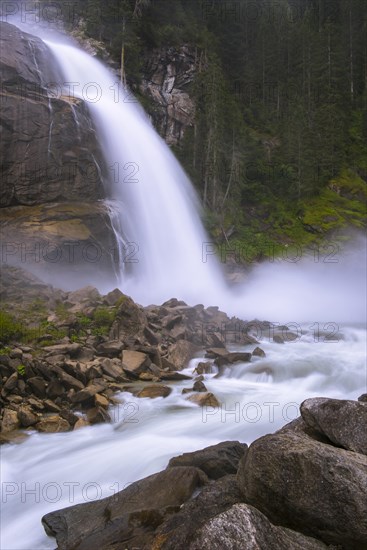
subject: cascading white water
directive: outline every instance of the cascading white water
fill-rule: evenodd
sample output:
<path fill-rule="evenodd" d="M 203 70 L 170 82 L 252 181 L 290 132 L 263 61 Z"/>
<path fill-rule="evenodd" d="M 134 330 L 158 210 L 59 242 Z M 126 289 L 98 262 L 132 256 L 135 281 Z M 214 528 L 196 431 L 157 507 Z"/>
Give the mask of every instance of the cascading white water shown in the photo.
<path fill-rule="evenodd" d="M 55 549 L 55 541 L 45 535 L 40 519 L 45 513 L 68 506 L 110 496 L 134 481 L 165 468 L 171 457 L 226 440 L 238 440 L 249 443 L 260 436 L 274 431 L 298 416 L 300 403 L 306 398 L 320 396 L 356 399 L 365 389 L 366 379 L 365 362 L 366 334 L 362 328 L 342 328 L 343 339 L 333 342 L 317 341 L 313 329 L 296 342 L 281 346 L 264 339 L 260 344 L 268 356 L 234 366 L 221 378 L 213 378 L 213 374 L 205 375 L 205 384 L 223 404 L 219 409 L 197 407 L 185 400 L 180 390 L 191 385 L 182 381 L 172 384 L 173 391 L 167 398 L 139 399 L 128 393 L 120 393 L 121 405 L 110 410 L 114 423 L 84 428 L 75 432 L 54 434 L 35 433 L 21 445 L 7 445 L 2 448 L 1 457 L 2 505 L 0 547 L 8 550 Z M 191 374 L 199 359 L 194 359 L 184 372 Z"/>
<path fill-rule="evenodd" d="M 141 302 L 158 302 L 171 297 L 219 305 L 226 311 L 244 318 L 257 315 L 278 322 L 312 322 L 303 327 L 306 333 L 295 342 L 280 346 L 264 339 L 260 342 L 268 357 L 235 366 L 218 379 L 206 374 L 205 384 L 221 401 L 222 407 L 212 413 L 188 403 L 181 394 L 183 382 L 175 383 L 173 393 L 166 399 L 138 399 L 128 394 L 121 394 L 121 406 L 111 411 L 115 424 L 96 426 L 65 434 L 34 434 L 20 446 L 5 446 L 2 450 L 2 480 L 1 548 L 21 550 L 55 548 L 55 542 L 44 534 L 40 519 L 46 512 L 76 503 L 109 496 L 133 481 L 165 467 L 170 457 L 227 439 L 236 439 L 248 442 L 279 427 L 297 415 L 297 407 L 304 398 L 320 395 L 354 399 L 365 390 L 366 378 L 364 358 L 366 338 L 363 328 L 339 326 L 342 337 L 330 342 L 315 332 L 315 326 L 325 321 L 364 321 L 365 274 L 361 252 L 338 258 L 338 262 L 307 262 L 266 264 L 253 272 L 246 286 L 231 294 L 224 285 L 217 261 L 211 255 L 208 262 L 202 262 L 202 246 L 207 240 L 199 218 L 197 201 L 189 181 L 168 148 L 157 135 L 138 106 L 125 100 L 122 90 L 116 103 L 117 81 L 99 62 L 74 47 L 48 42 L 64 71 L 64 82 L 73 82 L 76 95 L 87 98 L 111 172 L 113 187 L 109 207 L 121 257 L 139 260 L 132 280 L 122 278 L 120 287 Z M 187 369 L 191 374 L 196 360 Z M 129 250 L 126 239 L 134 244 Z"/>
<path fill-rule="evenodd" d="M 65 81 L 77 96 L 87 101 L 96 126 L 110 172 L 108 177 L 112 184 L 110 198 L 123 203 L 121 226 L 134 247 L 134 256 L 123 253 L 122 262 L 136 261 L 133 267 L 134 282 L 123 280 L 124 289 L 130 288 L 138 299 L 144 302 L 153 299 L 160 302 L 175 295 L 190 299 L 190 288 L 194 287 L 196 296 L 200 295 L 202 300 L 212 299 L 218 289 L 224 287 L 218 268 L 202 261 L 202 245 L 208 240 L 201 224 L 198 201 L 190 182 L 172 153 L 152 127 L 145 114 L 130 95 L 123 90 L 112 73 L 98 61 L 82 51 L 72 46 L 47 41 L 62 69 Z"/>
<path fill-rule="evenodd" d="M 111 198 L 117 203 L 112 224 L 117 236 L 121 262 L 120 271 L 120 287 L 142 304 L 159 303 L 174 296 L 192 303 L 217 304 L 228 313 L 244 318 L 260 316 L 279 322 L 300 321 L 363 321 L 367 316 L 362 302 L 366 292 L 364 256 L 366 252 L 364 241 L 358 252 L 344 256 L 327 254 L 292 263 L 292 253 L 280 262 L 261 266 L 253 271 L 246 284 L 232 293 L 225 283 L 221 268 L 201 222 L 199 204 L 191 183 L 168 147 L 155 131 L 144 112 L 127 91 L 122 89 L 113 74 L 96 59 L 72 45 L 46 41 L 61 67 L 67 88 L 88 103 L 110 172 Z M 126 271 L 132 272 L 132 277 L 126 277 Z"/>

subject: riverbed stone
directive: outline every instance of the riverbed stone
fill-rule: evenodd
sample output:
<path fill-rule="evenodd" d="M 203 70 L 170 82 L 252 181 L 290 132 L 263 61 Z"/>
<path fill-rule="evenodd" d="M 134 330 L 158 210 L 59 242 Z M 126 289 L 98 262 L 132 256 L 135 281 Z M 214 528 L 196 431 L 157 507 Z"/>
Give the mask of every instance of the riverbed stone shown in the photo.
<path fill-rule="evenodd" d="M 210 446 L 198 451 L 188 452 L 173 458 L 169 461 L 168 467 L 187 466 L 193 466 L 199 468 L 204 471 L 207 476 L 212 479 L 218 479 L 229 474 L 235 474 L 238 468 L 239 462 L 244 456 L 248 450 L 248 446 L 237 441 L 226 441 Z"/>
<path fill-rule="evenodd" d="M 150 385 L 146 386 L 137 393 L 136 396 L 140 398 L 143 398 L 150 397 L 148 398 L 166 397 L 173 391 L 170 387 L 164 385 L 152 384 L 154 385 Z"/>
<path fill-rule="evenodd" d="M 195 394 L 188 397 L 187 400 L 198 405 L 202 407 L 206 406 L 211 407 L 216 407 L 214 408 L 220 407 L 220 403 L 213 393 L 209 392 L 204 392 L 202 393 L 195 393 Z"/>

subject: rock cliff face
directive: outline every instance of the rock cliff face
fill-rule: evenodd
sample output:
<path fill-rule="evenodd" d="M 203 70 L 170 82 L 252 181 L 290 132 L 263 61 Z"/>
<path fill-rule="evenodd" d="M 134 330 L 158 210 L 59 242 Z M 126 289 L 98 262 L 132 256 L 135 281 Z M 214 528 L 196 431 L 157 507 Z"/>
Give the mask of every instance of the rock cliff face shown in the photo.
<path fill-rule="evenodd" d="M 94 246 L 103 251 L 113 248 L 114 238 L 107 210 L 103 203 L 95 204 L 104 197 L 103 176 L 105 168 L 93 125 L 86 104 L 77 99 L 63 95 L 62 82 L 56 63 L 46 45 L 39 39 L 21 31 L 15 26 L 1 22 L 0 58 L 1 82 L 0 125 L 1 135 L 0 146 L 2 183 L 0 197 L 2 212 L 1 236 L 6 251 L 1 260 L 25 264 L 19 253 L 7 254 L 22 246 L 31 251 L 46 246 L 61 247 L 67 242 L 69 246 Z M 80 284 L 88 282 L 93 266 L 93 282 L 95 275 L 105 277 L 111 272 L 112 253 L 105 253 L 101 259 L 93 265 L 81 254 L 74 256 L 72 262 L 65 262 L 66 255 L 53 262 L 47 261 L 42 253 L 38 258 L 28 253 L 27 268 L 58 275 L 64 266 L 78 274 Z"/>
<path fill-rule="evenodd" d="M 152 115 L 154 126 L 169 145 L 178 145 L 183 136 L 186 128 L 194 124 L 195 108 L 194 103 L 188 92 L 189 85 L 193 82 L 197 66 L 195 51 L 187 46 L 183 46 L 179 48 L 157 49 L 147 55 L 143 72 L 144 76 L 140 88 L 141 93 L 153 101 L 155 105 Z"/>

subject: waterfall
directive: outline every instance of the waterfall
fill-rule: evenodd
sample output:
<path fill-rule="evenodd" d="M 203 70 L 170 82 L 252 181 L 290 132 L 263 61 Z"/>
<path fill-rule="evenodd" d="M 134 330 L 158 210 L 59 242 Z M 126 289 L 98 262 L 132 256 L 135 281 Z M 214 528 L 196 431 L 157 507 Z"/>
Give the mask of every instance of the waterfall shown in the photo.
<path fill-rule="evenodd" d="M 88 105 L 108 169 L 108 185 L 106 207 L 110 213 L 111 225 L 116 238 L 114 265 L 121 290 L 142 304 L 159 303 L 172 297 L 185 300 L 189 304 L 217 305 L 229 314 L 245 319 L 258 318 L 285 324 L 289 322 L 366 322 L 366 239 L 358 237 L 355 245 L 344 253 L 330 240 L 326 245 L 326 254 L 310 254 L 297 248 L 296 260 L 292 260 L 292 252 L 274 260 L 253 266 L 244 284 L 231 289 L 227 286 L 216 253 L 220 252 L 221 263 L 234 255 L 227 244 L 219 248 L 210 242 L 201 222 L 199 200 L 186 174 L 166 144 L 157 134 L 143 110 L 130 92 L 123 89 L 116 76 L 99 61 L 72 44 L 71 40 L 50 29 L 13 21 L 17 26 L 42 38 L 56 58 L 59 72 L 57 89 L 63 88 L 63 96 L 79 97 Z M 243 260 L 247 256 L 237 249 L 234 256 Z M 92 271 L 89 284 L 96 284 Z M 334 254 L 328 254 L 329 243 Z"/>
<path fill-rule="evenodd" d="M 212 301 L 218 289 L 224 285 L 218 264 L 203 261 L 203 247 L 208 240 L 200 220 L 199 202 L 188 178 L 169 148 L 154 130 L 144 112 L 124 91 L 112 73 L 97 60 L 74 46 L 46 41 L 61 67 L 65 81 L 78 97 L 83 99 L 88 103 L 109 169 L 110 191 L 109 198 L 122 204 L 120 224 L 113 223 L 115 230 L 118 225 L 134 244 L 134 262 L 131 270 L 123 269 L 122 273 L 133 272 L 133 279 L 123 281 L 125 291 L 130 290 L 134 297 L 142 302 L 153 300 L 157 303 L 174 296 L 194 302 L 200 295 L 203 302 Z M 122 262 L 130 263 L 131 257 L 123 257 Z"/>

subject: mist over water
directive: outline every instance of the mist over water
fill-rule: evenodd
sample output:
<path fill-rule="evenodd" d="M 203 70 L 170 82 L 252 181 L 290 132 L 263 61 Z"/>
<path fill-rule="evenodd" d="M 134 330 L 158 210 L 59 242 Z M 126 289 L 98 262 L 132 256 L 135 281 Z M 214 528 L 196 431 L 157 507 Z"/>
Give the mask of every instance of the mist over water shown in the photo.
<path fill-rule="evenodd" d="M 212 374 L 204 375 L 206 387 L 217 396 L 222 405 L 215 411 L 202 409 L 185 400 L 180 390 L 190 384 L 183 382 L 172 383 L 173 391 L 167 398 L 139 399 L 128 393 L 118 394 L 122 404 L 110 410 L 114 424 L 89 427 L 72 433 L 46 434 L 35 433 L 20 445 L 5 445 L 2 450 L 2 485 L 7 491 L 1 516 L 1 547 L 10 550 L 55 548 L 55 541 L 46 536 L 40 521 L 43 514 L 69 505 L 109 496 L 134 481 L 166 467 L 170 457 L 225 440 L 236 439 L 249 443 L 261 435 L 274 431 L 297 416 L 302 399 L 319 395 L 355 399 L 366 390 L 366 332 L 360 324 L 366 320 L 366 238 L 361 236 L 347 251 L 333 255 L 304 256 L 293 262 L 284 258 L 253 266 L 243 283 L 230 286 L 225 282 L 221 264 L 214 255 L 203 257 L 203 248 L 208 241 L 200 219 L 199 203 L 189 180 L 167 146 L 156 133 L 141 108 L 135 103 L 116 99 L 116 93 L 125 94 L 116 84 L 116 78 L 99 62 L 77 48 L 47 36 L 47 42 L 62 68 L 64 82 L 76 82 L 75 95 L 85 99 L 84 94 L 89 94 L 89 105 L 110 170 L 108 206 L 120 253 L 121 262 L 117 273 L 121 289 L 142 304 L 159 303 L 174 296 L 191 304 L 219 305 L 222 310 L 245 319 L 266 319 L 275 323 L 296 323 L 302 327 L 302 336 L 284 345 L 277 344 L 263 333 L 258 336 L 266 357 L 233 366 L 217 378 Z M 330 322 L 337 325 L 337 337 L 331 340 L 324 336 Z M 132 276 L 127 268 L 126 253 L 139 261 L 131 262 Z M 193 359 L 185 372 L 191 374 L 199 358 Z M 127 251 L 128 243 L 135 243 L 136 247 Z"/>
<path fill-rule="evenodd" d="M 318 254 L 305 255 L 305 251 L 286 251 L 282 258 L 251 266 L 243 283 L 230 286 L 225 279 L 223 266 L 216 256 L 231 258 L 230 249 L 215 255 L 216 246 L 210 243 L 202 224 L 199 200 L 186 174 L 168 147 L 155 131 L 146 115 L 129 90 L 122 88 L 116 76 L 99 61 L 75 46 L 72 39 L 43 23 L 21 22 L 19 15 L 7 19 L 25 31 L 38 36 L 46 42 L 58 64 L 60 74 L 59 89 L 63 88 L 65 96 L 78 97 L 86 102 L 93 118 L 108 169 L 105 179 L 111 222 L 116 238 L 119 260 L 115 270 L 116 285 L 143 305 L 162 302 L 172 297 L 185 300 L 189 304 L 217 305 L 229 314 L 245 319 L 265 319 L 280 323 L 295 322 L 332 322 L 361 323 L 366 322 L 366 237 L 358 234 L 342 252 L 333 242 Z M 75 278 L 50 281 L 46 272 L 43 279 L 65 289 L 75 288 Z M 96 285 L 102 293 L 112 290 L 112 286 L 93 279 L 93 264 L 91 264 L 91 279 L 87 283 Z"/>
<path fill-rule="evenodd" d="M 89 98 L 88 105 L 94 120 L 111 174 L 109 180 L 110 205 L 115 201 L 120 219 L 118 225 L 114 225 L 120 244 L 120 287 L 141 304 L 160 303 L 174 296 L 191 304 L 218 305 L 225 311 L 245 319 L 259 318 L 282 322 L 294 321 L 299 322 L 311 321 L 364 322 L 366 318 L 366 240 L 361 236 L 348 251 L 340 252 L 337 246 L 326 254 L 292 258 L 292 253 L 272 262 L 268 261 L 252 269 L 244 284 L 230 288 L 226 282 L 219 261 L 212 255 L 206 256 L 208 239 L 200 219 L 200 209 L 197 197 L 185 173 L 167 146 L 154 130 L 144 112 L 135 102 L 130 93 L 120 87 L 111 72 L 98 61 L 74 46 L 47 41 L 62 69 L 66 82 L 79 83 L 74 88 L 77 95 Z M 126 269 L 129 264 L 131 277 Z"/>

